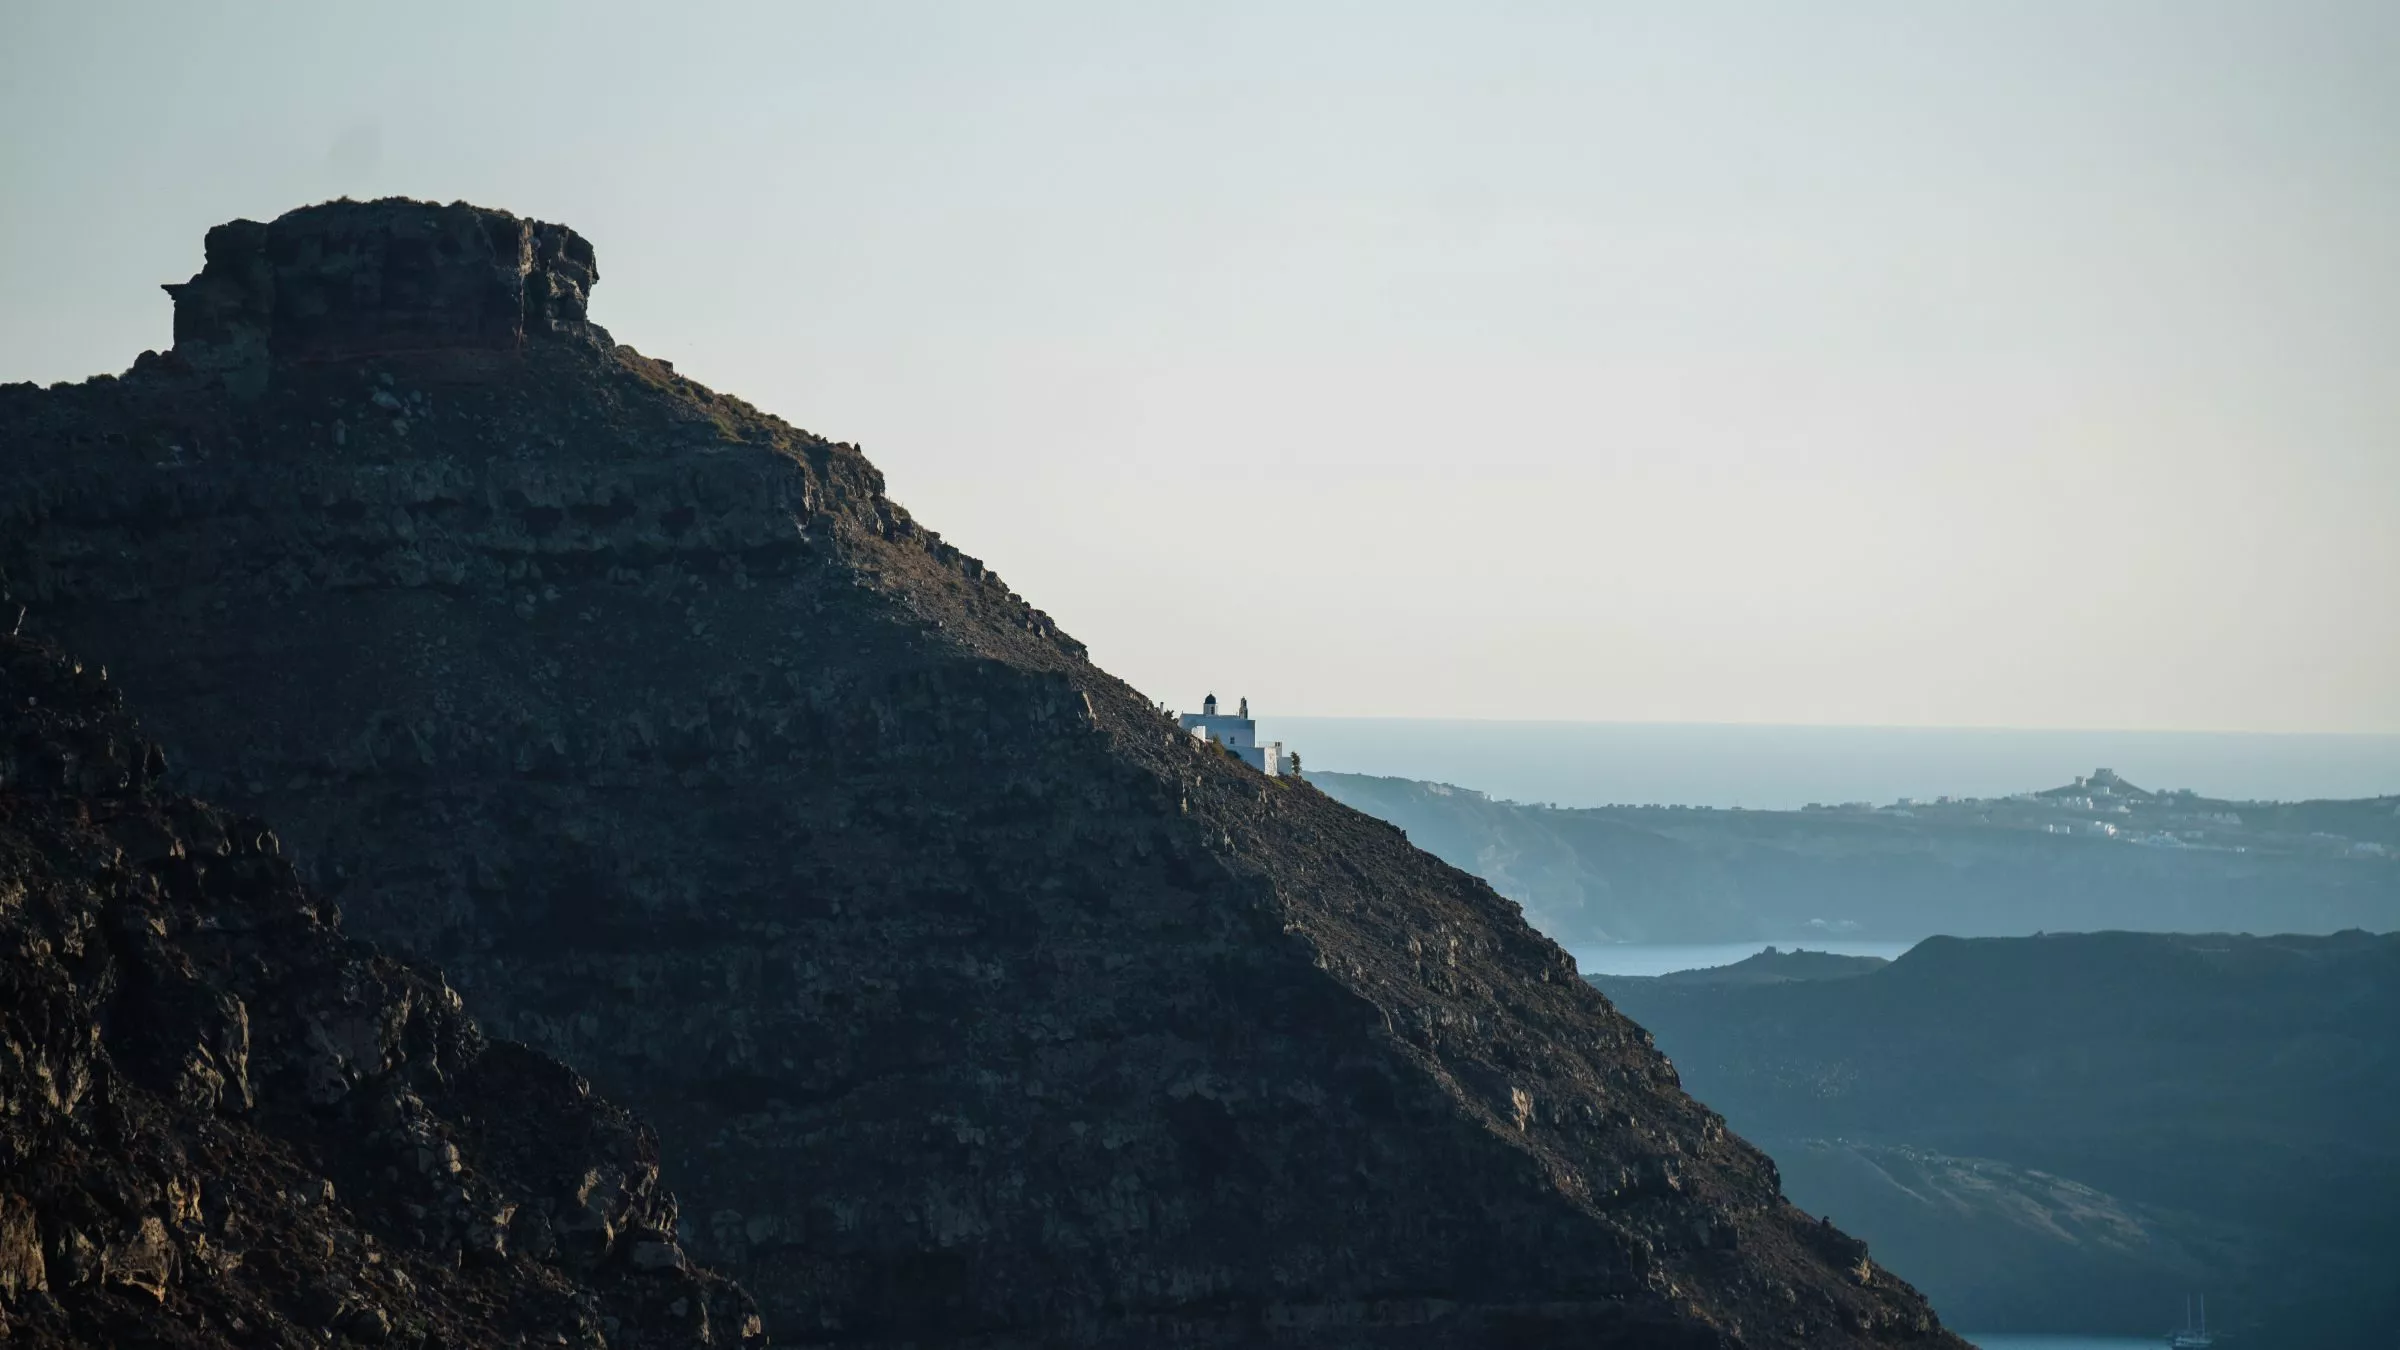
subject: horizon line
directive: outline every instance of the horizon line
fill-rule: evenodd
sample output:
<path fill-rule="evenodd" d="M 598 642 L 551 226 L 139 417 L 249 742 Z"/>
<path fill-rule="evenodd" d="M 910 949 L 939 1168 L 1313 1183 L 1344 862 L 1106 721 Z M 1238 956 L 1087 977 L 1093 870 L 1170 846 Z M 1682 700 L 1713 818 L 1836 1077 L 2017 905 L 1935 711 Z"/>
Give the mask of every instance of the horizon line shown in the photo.
<path fill-rule="evenodd" d="M 1638 720 L 1488 717 L 1461 715 L 1258 713 L 1255 720 L 1275 719 L 1362 722 L 1462 722 L 1504 726 L 1833 731 L 1875 731 L 2084 734 L 2400 740 L 2400 728 L 2385 730 L 2288 730 L 2079 726 L 2038 726 L 2018 724 L 1787 722 L 1760 721 Z"/>

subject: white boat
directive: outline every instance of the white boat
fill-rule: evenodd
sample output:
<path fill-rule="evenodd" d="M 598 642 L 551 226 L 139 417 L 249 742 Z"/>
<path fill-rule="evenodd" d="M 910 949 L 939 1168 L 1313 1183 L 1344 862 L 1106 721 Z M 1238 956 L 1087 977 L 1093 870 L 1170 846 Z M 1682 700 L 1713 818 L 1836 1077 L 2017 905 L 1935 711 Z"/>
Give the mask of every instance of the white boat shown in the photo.
<path fill-rule="evenodd" d="M 2187 1295 L 2186 1317 L 2184 1327 L 2167 1335 L 2167 1342 L 2171 1350 L 2210 1350 L 2215 1342 L 2207 1329 L 2205 1295 L 2199 1302 L 2199 1320 L 2196 1326 L 2193 1322 L 2191 1301 Z"/>

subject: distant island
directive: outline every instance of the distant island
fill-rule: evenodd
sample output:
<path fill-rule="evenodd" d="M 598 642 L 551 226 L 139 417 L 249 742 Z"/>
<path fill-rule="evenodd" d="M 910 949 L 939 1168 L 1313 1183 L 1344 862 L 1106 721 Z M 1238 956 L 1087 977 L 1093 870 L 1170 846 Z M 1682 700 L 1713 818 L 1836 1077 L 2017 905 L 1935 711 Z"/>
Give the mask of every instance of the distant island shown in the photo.
<path fill-rule="evenodd" d="M 1884 957 L 1846 955 L 1804 950 L 1780 950 L 1770 945 L 1763 951 L 1741 961 L 1722 966 L 1682 970 L 1656 976 L 1605 977 L 1651 981 L 1672 986 L 1709 985 L 1752 985 L 1839 978 L 1867 973 L 1890 964 Z M 1587 977 L 1599 982 L 1602 977 Z"/>
<path fill-rule="evenodd" d="M 1529 920 L 1569 947 L 1618 942 L 1787 942 L 1803 938 L 1912 941 L 1935 932 L 1987 937 L 2112 928 L 2161 931 L 2329 932 L 2400 927 L 2400 796 L 2286 803 L 2218 800 L 2183 791 L 2148 791 L 2105 768 L 2061 786 L 2009 796 L 1814 805 L 1794 812 L 1647 806 L 1561 808 L 1502 801 L 1465 787 L 1396 778 L 1312 771 L 1309 778 L 1327 794 L 1400 827 L 1418 846 L 1479 875 L 1525 907 Z"/>

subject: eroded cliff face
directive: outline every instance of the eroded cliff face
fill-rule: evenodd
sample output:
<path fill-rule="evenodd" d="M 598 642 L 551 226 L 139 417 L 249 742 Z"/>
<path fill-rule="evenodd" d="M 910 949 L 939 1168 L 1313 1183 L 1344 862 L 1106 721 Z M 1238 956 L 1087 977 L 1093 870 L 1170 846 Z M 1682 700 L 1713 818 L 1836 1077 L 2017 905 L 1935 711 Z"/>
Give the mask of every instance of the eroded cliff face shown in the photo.
<path fill-rule="evenodd" d="M 746 1281 L 784 1343 L 1040 1345 L 1959 1344 L 1856 1243 L 1785 1204 L 1770 1164 L 1679 1089 L 1671 1066 L 1500 896 L 1299 781 L 1270 779 L 1192 741 L 987 570 L 909 519 L 856 448 L 808 435 L 591 334 L 527 328 L 512 347 L 300 361 L 263 353 L 230 375 L 172 354 L 78 387 L 0 392 L 0 512 L 20 600 L 134 688 L 191 781 L 275 818 L 302 869 L 338 894 L 358 928 L 436 958 L 496 1028 L 562 1056 L 659 1125 L 696 1247 Z"/>
<path fill-rule="evenodd" d="M 175 354 L 193 367 L 221 372 L 242 392 L 254 392 L 273 362 L 335 361 L 387 355 L 448 356 L 516 353 L 528 339 L 581 337 L 605 343 L 606 333 L 588 324 L 585 299 L 598 274 L 590 244 L 570 229 L 458 204 L 394 203 L 367 205 L 344 201 L 297 210 L 266 224 L 237 220 L 208 231 L 203 270 L 187 282 L 164 287 L 175 300 Z"/>
<path fill-rule="evenodd" d="M 311 1346 L 333 1341 L 418 1348 L 535 1344 L 684 1347 L 763 1344 L 755 1309 L 738 1290 L 692 1266 L 675 1237 L 676 1203 L 660 1184 L 655 1138 L 557 1062 L 512 1043 L 488 1041 L 439 978 L 343 936 L 330 906 L 301 886 L 267 826 L 161 790 L 164 753 L 135 729 L 104 674 L 17 637 L 0 637 L 0 1342 L 68 1346 Z"/>

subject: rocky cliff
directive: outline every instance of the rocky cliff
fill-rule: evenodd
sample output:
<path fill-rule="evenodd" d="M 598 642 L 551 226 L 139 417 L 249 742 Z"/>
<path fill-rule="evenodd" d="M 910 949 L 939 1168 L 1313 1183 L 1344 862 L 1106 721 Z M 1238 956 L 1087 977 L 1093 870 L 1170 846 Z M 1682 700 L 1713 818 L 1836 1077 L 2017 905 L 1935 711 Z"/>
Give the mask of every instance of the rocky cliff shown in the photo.
<path fill-rule="evenodd" d="M 219 296 L 189 332 L 264 334 L 141 358 L 123 378 L 0 393 L 0 521 L 31 621 L 111 663 L 197 785 L 276 819 L 297 860 L 368 932 L 437 959 L 498 1029 L 563 1057 L 658 1124 L 695 1247 L 745 1280 L 784 1343 L 1374 1346 L 1958 1343 L 1855 1242 L 1785 1203 L 1771 1164 L 1681 1091 L 1672 1068 L 1505 899 L 1298 781 L 1268 778 L 1195 743 L 990 572 L 893 504 L 858 448 L 801 432 L 554 313 L 596 274 L 573 235 L 489 211 L 390 202 L 329 205 L 235 232 L 178 301 Z"/>
<path fill-rule="evenodd" d="M 439 978 L 343 936 L 331 906 L 299 884 L 267 826 L 161 790 L 162 750 L 137 732 L 105 675 L 17 637 L 0 637 L 0 1342 L 41 1346 L 312 1346 L 330 1342 L 429 1348 L 541 1344 L 630 1347 L 763 1344 L 755 1311 L 737 1289 L 692 1267 L 676 1240 L 676 1202 L 660 1185 L 655 1138 L 558 1063 L 512 1043 L 488 1041 Z"/>

